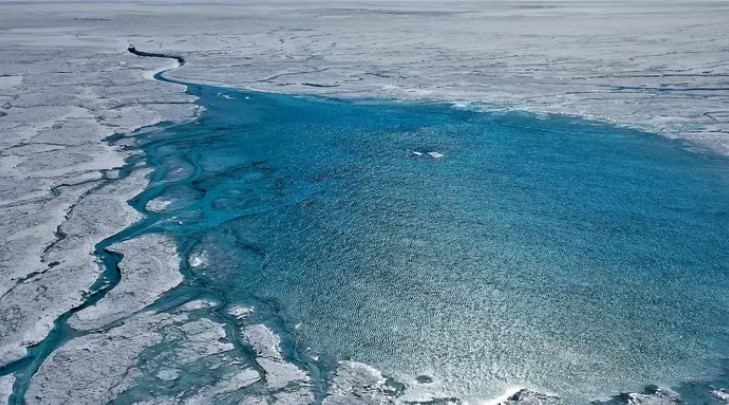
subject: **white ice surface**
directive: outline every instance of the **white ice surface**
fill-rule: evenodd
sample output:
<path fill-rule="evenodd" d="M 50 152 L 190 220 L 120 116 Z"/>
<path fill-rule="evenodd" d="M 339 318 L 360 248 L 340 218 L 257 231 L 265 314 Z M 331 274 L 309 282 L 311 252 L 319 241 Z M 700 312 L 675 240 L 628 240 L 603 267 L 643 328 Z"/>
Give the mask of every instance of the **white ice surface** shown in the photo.
<path fill-rule="evenodd" d="M 103 187 L 102 175 L 122 165 L 127 154 L 102 142 L 105 137 L 162 121 L 180 121 L 192 118 L 197 110 L 182 86 L 148 80 L 161 68 L 175 65 L 168 60 L 136 57 L 125 52 L 129 42 L 141 50 L 183 54 L 188 63 L 168 77 L 265 91 L 307 93 L 349 98 L 440 99 L 460 108 L 501 108 L 573 115 L 651 130 L 729 155 L 729 2 L 669 1 L 510 2 L 428 1 L 378 2 L 255 2 L 219 5 L 130 3 L 0 3 L 0 232 L 0 366 L 16 360 L 46 335 L 57 317 L 79 304 L 100 272 L 91 253 L 95 244 L 140 218 L 124 203 L 147 184 L 142 172 L 123 182 Z M 44 364 L 32 383 L 30 392 L 57 399 L 69 394 L 75 404 L 107 399 L 125 385 L 122 368 L 110 365 L 103 353 L 135 355 L 159 339 L 142 315 L 108 333 L 114 345 L 94 335 L 69 341 Z M 211 342 L 208 348 L 217 354 L 231 349 L 216 323 L 205 323 L 213 332 L 204 334 L 200 323 L 190 323 L 178 332 Z M 280 381 L 305 385 L 305 373 L 276 357 L 262 357 L 260 367 L 279 371 Z M 105 311 L 105 321 L 132 313 L 153 300 L 167 286 L 140 299 L 116 301 L 119 311 Z M 246 374 L 232 374 L 200 399 L 252 381 Z M 267 400 L 283 403 L 310 402 L 311 390 L 300 388 Z M 77 366 L 98 373 L 98 390 L 71 390 L 91 377 L 67 372 Z M 197 342 L 184 353 L 195 358 L 206 345 Z M 59 228 L 68 236 L 60 242 L 54 232 Z M 175 284 L 178 274 L 163 282 Z M 95 310 L 113 303 L 101 301 Z M 1 389 L 11 377 L 1 377 Z M 91 348 L 102 356 L 86 355 Z"/>
<path fill-rule="evenodd" d="M 10 396 L 12 392 L 12 387 L 15 381 L 14 375 L 7 375 L 0 378 L 0 404 L 7 404 Z"/>
<path fill-rule="evenodd" d="M 180 53 L 186 57 L 187 64 L 169 76 L 180 79 L 280 92 L 302 92 L 344 97 L 375 97 L 442 100 L 472 107 L 487 106 L 576 115 L 654 130 L 673 137 L 682 137 L 729 154 L 727 135 L 729 123 L 729 59 L 726 39 L 729 2 L 677 1 L 539 1 L 477 1 L 329 2 L 325 1 L 269 2 L 259 0 L 217 5 L 136 3 L 24 5 L 20 14 L 17 6 L 0 4 L 0 14 L 5 15 L 5 41 L 34 45 L 71 40 L 94 47 L 135 45 L 140 50 Z"/>
<path fill-rule="evenodd" d="M 116 287 L 111 290 L 104 298 L 94 305 L 74 314 L 69 320 L 69 326 L 78 329 L 91 329 L 98 328 L 139 311 L 150 305 L 163 294 L 175 287 L 183 281 L 182 275 L 179 271 L 179 260 L 174 243 L 165 236 L 157 234 L 146 234 L 146 235 L 110 246 L 109 250 L 124 255 L 120 265 L 121 279 Z"/>
<path fill-rule="evenodd" d="M 669 1 L 500 2 L 460 1 L 415 1 L 393 2 L 249 2 L 201 9 L 196 5 L 177 6 L 171 14 L 168 6 L 143 6 L 151 33 L 134 32 L 140 46 L 185 54 L 188 64 L 169 75 L 179 79 L 279 92 L 299 92 L 348 97 L 443 100 L 471 108 L 504 108 L 573 115 L 656 131 L 668 136 L 685 138 L 725 154 L 729 152 L 729 53 L 727 49 L 729 2 Z M 188 27 L 181 36 L 177 24 Z M 125 33 L 123 25 L 119 20 L 119 31 Z"/>

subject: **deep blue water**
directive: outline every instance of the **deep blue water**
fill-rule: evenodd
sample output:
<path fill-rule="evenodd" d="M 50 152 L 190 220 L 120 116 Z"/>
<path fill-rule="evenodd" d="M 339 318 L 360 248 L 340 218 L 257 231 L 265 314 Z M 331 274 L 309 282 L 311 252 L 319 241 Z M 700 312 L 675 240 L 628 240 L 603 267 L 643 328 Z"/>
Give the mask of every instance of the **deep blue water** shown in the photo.
<path fill-rule="evenodd" d="M 218 293 L 228 305 L 255 306 L 252 322 L 265 322 L 282 335 L 289 353 L 314 374 L 326 375 L 337 359 L 363 361 L 409 385 L 469 400 L 492 398 L 509 387 L 522 386 L 554 392 L 574 404 L 651 384 L 678 385 L 688 381 L 718 378 L 729 345 L 729 161 L 711 154 L 690 152 L 680 143 L 644 133 L 560 117 L 541 118 L 521 113 L 486 113 L 457 109 L 447 105 L 336 101 L 316 98 L 254 93 L 192 84 L 188 89 L 206 109 L 198 121 L 141 134 L 138 142 L 156 171 L 151 187 L 134 203 L 141 208 L 149 199 L 172 201 L 166 212 L 150 215 L 148 232 L 167 232 L 178 241 L 184 257 L 204 258 L 204 265 L 185 267 L 195 288 Z M 434 384 L 416 384 L 419 374 L 433 377 Z M 438 160 L 426 152 L 442 153 Z"/>

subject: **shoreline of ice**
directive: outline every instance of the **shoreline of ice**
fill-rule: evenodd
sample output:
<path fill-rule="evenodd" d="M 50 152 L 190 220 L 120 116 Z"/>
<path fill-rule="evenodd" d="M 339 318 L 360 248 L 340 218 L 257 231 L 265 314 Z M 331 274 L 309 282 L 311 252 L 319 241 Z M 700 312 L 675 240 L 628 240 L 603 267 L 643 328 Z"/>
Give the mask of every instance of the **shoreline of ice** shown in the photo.
<path fill-rule="evenodd" d="M 148 185 L 145 169 L 130 166 L 131 153 L 105 141 L 112 135 L 124 136 L 138 129 L 164 121 L 181 122 L 195 117 L 194 99 L 184 93 L 181 86 L 156 83 L 145 79 L 144 72 L 154 70 L 160 61 L 133 57 L 117 47 L 117 40 L 92 41 L 68 34 L 63 26 L 26 30 L 22 29 L 24 14 L 2 13 L 3 35 L 0 40 L 4 55 L 0 64 L 4 80 L 0 80 L 0 128 L 3 133 L 0 188 L 3 192 L 2 210 L 4 238 L 0 247 L 4 257 L 0 267 L 0 338 L 1 402 L 20 402 L 26 388 L 38 386 L 29 380 L 36 367 L 35 358 L 43 359 L 46 351 L 56 347 L 60 328 L 64 327 L 66 318 L 89 313 L 82 309 L 101 287 L 96 285 L 104 271 L 95 252 L 96 246 L 142 218 L 127 202 Z M 125 308 L 107 308 L 97 328 L 139 306 L 132 301 L 146 298 L 127 294 L 123 299 Z M 110 366 L 103 357 L 98 357 L 96 368 Z M 119 174 L 128 168 L 132 174 Z M 40 403 L 49 399 L 36 398 Z"/>
<path fill-rule="evenodd" d="M 417 391 L 414 396 L 405 396 L 406 400 L 399 397 L 405 392 L 399 392 L 388 385 L 381 371 L 364 363 L 347 360 L 339 360 L 336 369 L 327 379 L 328 389 L 326 395 L 322 401 L 323 405 L 380 404 L 386 403 L 393 404 L 468 404 L 468 402 L 455 398 L 428 397 L 419 399 Z M 310 403 L 313 399 L 309 386 L 310 378 L 307 373 L 283 359 L 280 347 L 280 337 L 264 324 L 253 324 L 242 328 L 243 339 L 256 354 L 255 360 L 262 369 L 266 380 L 266 386 L 274 390 L 293 385 L 290 394 L 300 403 Z M 509 405 L 558 405 L 563 403 L 558 396 L 522 387 L 515 387 L 494 398 L 478 402 L 478 404 Z M 654 391 L 639 393 L 626 393 L 618 395 L 614 398 L 627 398 L 627 405 L 676 405 L 680 403 L 680 396 L 669 388 L 662 388 Z M 198 255 L 192 254 L 188 259 L 188 264 L 193 267 L 208 266 L 206 255 L 203 251 Z M 245 319 L 253 310 L 246 308 L 240 310 L 235 309 L 230 313 L 239 319 Z M 429 151 L 428 156 L 434 159 L 443 158 L 442 153 Z M 246 403 L 262 403 L 256 398 L 247 398 Z M 412 385 L 405 385 L 404 391 L 418 389 Z M 595 403 L 601 403 L 596 398 Z"/>
<path fill-rule="evenodd" d="M 371 404 L 378 403 L 448 403 L 459 404 L 468 402 L 453 398 L 442 399 L 434 397 L 421 402 L 416 400 L 402 401 L 397 397 L 401 394 L 386 385 L 386 380 L 380 371 L 364 363 L 342 360 L 328 380 L 329 388 L 322 403 L 329 405 L 360 403 Z M 266 385 L 271 389 L 279 389 L 294 383 L 302 384 L 300 393 L 292 393 L 298 401 L 311 402 L 313 398 L 307 387 L 310 380 L 307 373 L 284 361 L 279 347 L 281 339 L 270 329 L 262 324 L 253 324 L 242 329 L 243 338 L 256 354 L 255 360 L 262 369 L 267 380 Z M 498 397 L 480 402 L 484 404 L 505 405 L 527 404 L 554 405 L 563 403 L 559 397 L 554 395 L 521 387 L 508 390 Z M 624 393 L 614 398 L 626 397 L 628 404 L 635 405 L 645 404 L 664 405 L 679 404 L 680 398 L 678 394 L 667 388 L 641 393 Z M 208 266 L 204 251 L 200 257 L 193 255 L 188 258 L 189 265 L 195 267 Z M 429 156 L 436 159 L 444 156 L 438 152 L 429 152 Z M 365 402 L 361 398 L 368 398 Z"/>
<path fill-rule="evenodd" d="M 415 1 L 406 6 L 334 8 L 316 3 L 304 5 L 252 3 L 249 8 L 229 4 L 217 11 L 193 5 L 113 4 L 65 4 L 23 5 L 29 13 L 0 13 L 4 29 L 0 41 L 7 56 L 0 63 L 4 76 L 0 77 L 0 129 L 8 132 L 2 143 L 2 188 L 6 260 L 3 264 L 0 304 L 3 326 L 0 332 L 0 363 L 7 365 L 25 355 L 28 347 L 44 339 L 56 319 L 81 303 L 100 271 L 91 252 L 95 243 L 126 228 L 139 217 L 125 208 L 126 200 L 143 189 L 147 180 L 132 176 L 122 194 L 112 174 L 130 154 L 106 145 L 102 139 L 163 121 L 184 121 L 194 117 L 194 99 L 183 93 L 184 85 L 152 81 L 160 61 L 127 55 L 122 36 L 137 44 L 190 55 L 190 63 L 170 76 L 181 80 L 284 93 L 304 93 L 346 98 L 379 97 L 402 100 L 451 100 L 462 103 L 516 106 L 531 111 L 581 116 L 623 125 L 643 125 L 665 135 L 678 135 L 728 155 L 729 111 L 711 107 L 727 102 L 725 58 L 710 35 L 720 18 L 701 7 L 685 12 L 679 5 L 665 16 L 666 27 L 683 27 L 707 48 L 698 54 L 687 39 L 654 24 L 632 28 L 638 11 L 651 5 L 626 6 L 624 28 L 649 39 L 612 37 L 595 20 L 574 21 L 591 36 L 592 46 L 547 22 L 549 17 L 562 21 L 583 15 L 585 5 L 563 6 L 564 16 L 548 9 L 496 9 L 476 12 L 465 2 L 419 14 Z M 125 301 L 120 314 L 109 308 L 88 321 L 91 329 L 129 315 L 128 321 L 111 329 L 74 338 L 52 354 L 29 384 L 28 402 L 47 403 L 48 399 L 78 387 L 75 403 L 91 403 L 135 389 L 131 379 L 142 372 L 130 358 L 145 356 L 162 380 L 175 381 L 183 372 L 166 368 L 165 357 L 154 351 L 167 335 L 180 337 L 173 360 L 193 368 L 206 357 L 217 365 L 219 384 L 197 390 L 190 403 L 256 386 L 261 379 L 239 362 L 231 337 L 221 320 L 198 317 L 196 311 L 215 307 L 190 305 L 167 313 L 150 313 Z M 381 402 L 398 401 L 385 395 L 380 371 L 350 361 L 331 377 L 355 392 L 364 393 Z M 499 21 L 511 17 L 530 19 L 548 34 L 515 32 Z M 257 365 L 291 378 L 303 385 L 304 378 L 276 356 Z M 290 396 L 276 394 L 263 402 L 306 402 L 311 395 L 304 389 Z M 0 377 L 0 401 L 18 381 L 8 373 Z M 674 397 L 651 398 L 651 394 L 628 395 L 635 405 Z M 99 391 L 78 385 L 102 374 Z M 421 32 L 435 22 L 442 22 L 434 35 L 421 39 Z M 675 51 L 651 56 L 640 50 L 673 47 Z M 329 403 L 355 401 L 343 389 Z M 251 19 L 234 27 L 225 23 L 231 15 Z M 100 218 L 125 212 L 118 223 L 106 223 Z M 233 31 L 228 36 L 200 35 L 223 28 Z M 539 46 L 556 52 L 561 44 L 565 52 L 545 57 Z M 308 17 L 293 19 L 281 10 L 299 12 Z M 175 33 L 181 23 L 191 30 L 183 37 Z M 174 403 L 181 398 L 170 397 L 154 403 Z M 352 369 L 368 372 L 344 378 Z M 701 20 L 709 31 L 690 25 Z M 689 55 L 697 60 L 677 60 L 677 55 Z M 515 35 L 497 37 L 499 28 Z M 619 55 L 610 48 L 625 43 Z M 175 7 L 174 16 L 167 16 L 168 7 Z M 494 26 L 479 25 L 481 17 Z M 639 109 L 650 102 L 652 111 Z M 352 23 L 353 17 L 369 24 Z"/>
<path fill-rule="evenodd" d="M 729 102 L 725 51 L 715 40 L 720 24 L 719 12 L 704 4 L 673 2 L 669 4 L 624 4 L 608 10 L 598 2 L 549 4 L 542 9 L 496 4 L 484 8 L 464 1 L 442 6 L 416 2 L 396 5 L 330 8 L 313 6 L 281 6 L 282 10 L 292 10 L 322 21 L 315 26 L 272 15 L 277 8 L 255 9 L 258 18 L 279 28 L 273 38 L 266 38 L 251 29 L 250 45 L 226 49 L 221 55 L 214 49 L 188 49 L 190 64 L 171 74 L 171 78 L 281 93 L 316 94 L 344 98 L 380 98 L 402 100 L 450 101 L 492 107 L 571 116 L 636 128 L 675 138 L 685 139 L 725 155 L 729 152 L 729 111 L 721 107 Z M 226 67 L 232 57 L 242 57 L 245 68 Z M 375 30 L 364 30 L 353 19 L 365 19 Z M 306 35 L 288 26 L 306 28 Z M 343 33 L 337 37 L 329 43 L 330 33 Z M 420 33 L 433 31 L 431 35 L 424 39 Z M 397 15 L 408 15 L 408 20 L 397 19 Z M 643 13 L 652 15 L 648 22 Z"/>

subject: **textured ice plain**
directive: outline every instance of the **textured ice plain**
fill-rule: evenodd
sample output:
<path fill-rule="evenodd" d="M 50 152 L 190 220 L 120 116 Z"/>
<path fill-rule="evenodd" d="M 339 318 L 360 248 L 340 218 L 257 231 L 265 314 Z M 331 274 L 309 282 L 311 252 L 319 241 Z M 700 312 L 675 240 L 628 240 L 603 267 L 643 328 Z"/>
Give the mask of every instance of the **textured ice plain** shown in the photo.
<path fill-rule="evenodd" d="M 7 375 L 0 378 L 0 403 L 7 403 L 12 392 L 12 388 L 15 378 L 11 375 Z"/>
<path fill-rule="evenodd" d="M 258 380 L 258 373 L 243 367 L 232 352 L 234 348 L 233 344 L 223 341 L 226 335 L 223 325 L 205 318 L 196 318 L 188 313 L 167 314 L 157 314 L 145 313 L 105 333 L 91 334 L 72 340 L 51 355 L 43 364 L 36 374 L 25 399 L 27 404 L 58 404 L 62 403 L 89 404 L 106 403 L 113 400 L 129 401 L 140 397 L 134 388 L 144 384 L 143 398 L 149 398 L 149 392 L 175 393 L 181 403 L 211 403 L 194 399 L 207 393 L 210 399 L 217 394 L 226 392 L 227 386 L 208 386 L 192 385 L 175 387 L 173 382 L 191 374 L 209 371 L 211 379 L 220 375 L 228 378 L 219 378 L 230 383 L 249 384 Z M 242 380 L 238 376 L 242 369 L 248 371 Z M 165 403 L 179 403 L 170 398 Z M 157 376 L 151 381 L 145 381 L 151 376 Z"/>
<path fill-rule="evenodd" d="M 59 317 L 82 305 L 102 270 L 93 254 L 96 244 L 139 221 L 142 216 L 126 203 L 146 186 L 149 171 L 140 167 L 118 180 L 129 154 L 103 141 L 112 134 L 127 134 L 136 129 L 162 121 L 181 121 L 193 118 L 196 108 L 181 86 L 151 81 L 152 72 L 171 65 L 168 60 L 139 58 L 126 52 L 126 42 L 110 35 L 92 38 L 79 36 L 76 25 L 60 22 L 51 13 L 33 14 L 31 28 L 26 27 L 22 13 L 2 13 L 0 96 L 2 100 L 1 172 L 3 245 L 0 345 L 0 368 L 21 359 L 29 348 L 43 341 Z M 13 393 L 28 404 L 97 404 L 114 400 L 129 403 L 196 404 L 249 402 L 291 404 L 310 403 L 313 399 L 307 374 L 281 357 L 277 337 L 261 325 L 252 328 L 267 335 L 269 355 L 250 365 L 221 321 L 190 312 L 212 308 L 217 303 L 200 300 L 181 306 L 179 311 L 157 313 L 143 310 L 161 295 L 181 282 L 176 252 L 170 241 L 160 235 L 148 235 L 109 246 L 109 250 L 124 256 L 119 266 L 121 277 L 117 286 L 96 304 L 73 314 L 67 324 L 82 332 L 53 352 L 33 375 L 22 399 L 13 373 L 0 376 L 0 403 L 8 403 Z M 88 21 L 66 15 L 67 21 Z"/>
<path fill-rule="evenodd" d="M 19 9 L 16 4 L 12 10 L 3 9 L 0 26 L 0 175 L 2 230 L 0 274 L 0 368 L 21 359 L 29 347 L 36 345 L 46 337 L 57 319 L 83 303 L 101 271 L 93 252 L 97 243 L 131 225 L 141 216 L 126 203 L 147 184 L 146 170 L 138 170 L 116 182 L 118 168 L 124 165 L 128 154 L 103 142 L 105 138 L 116 133 L 125 133 L 161 121 L 183 121 L 194 117 L 193 98 L 184 94 L 182 86 L 166 85 L 148 80 L 142 73 L 170 64 L 167 60 L 141 59 L 128 54 L 117 38 L 104 41 L 80 38 L 67 30 L 71 27 L 39 17 L 38 25 L 48 27 L 38 30 L 13 19 Z M 83 403 L 86 387 L 82 378 L 35 402 L 64 403 L 63 391 L 79 396 L 69 403 Z M 89 376 L 114 376 L 116 369 L 104 359 L 110 354 L 98 349 L 87 371 Z M 11 374 L 0 377 L 0 403 L 7 403 L 17 379 Z M 52 389 L 54 385 L 35 384 L 35 391 Z M 69 363 L 56 371 L 76 366 Z M 110 389 L 98 383 L 99 389 Z"/>
<path fill-rule="evenodd" d="M 729 153 L 729 57 L 727 40 L 729 3 L 718 1 L 637 1 L 499 2 L 457 1 L 442 3 L 415 0 L 403 2 L 249 2 L 212 7 L 189 4 L 78 4 L 24 5 L 20 14 L 17 6 L 1 5 L 4 21 L 11 17 L 15 25 L 3 23 L 5 40 L 23 41 L 31 32 L 38 43 L 60 30 L 88 42 L 129 41 L 142 50 L 183 53 L 189 63 L 168 76 L 184 80 L 290 93 L 301 92 L 347 97 L 450 100 L 457 104 L 525 109 L 537 112 L 569 114 L 653 130 L 669 136 L 685 138 L 724 153 Z"/>
<path fill-rule="evenodd" d="M 174 243 L 162 235 L 148 234 L 110 246 L 108 250 L 125 256 L 119 265 L 121 276 L 119 284 L 114 288 L 100 301 L 96 304 L 76 313 L 69 319 L 68 324 L 75 329 L 82 330 L 96 329 L 128 316 L 154 303 L 154 301 L 168 291 L 179 285 L 183 281 L 183 277 L 178 268 L 179 260 Z"/>
<path fill-rule="evenodd" d="M 455 103 L 525 109 L 537 112 L 569 114 L 643 128 L 686 139 L 729 154 L 728 63 L 726 35 L 729 3 L 692 1 L 550 2 L 382 2 L 258 2 L 213 7 L 156 5 L 137 5 L 133 14 L 126 5 L 84 6 L 83 17 L 109 19 L 89 23 L 84 35 L 103 35 L 111 29 L 140 47 L 184 53 L 189 63 L 169 76 L 178 79 L 288 93 L 302 92 L 344 97 L 451 100 Z"/>
<path fill-rule="evenodd" d="M 387 385 L 385 377 L 377 370 L 364 364 L 350 361 L 344 361 L 339 364 L 331 382 L 331 386 L 329 390 L 328 395 L 323 401 L 323 405 L 346 405 L 379 403 L 389 403 L 397 393 L 393 388 Z M 444 403 L 449 403 L 454 401 L 444 401 Z"/>
<path fill-rule="evenodd" d="M 669 136 L 682 137 L 728 154 L 727 51 L 726 35 L 729 4 L 686 2 L 497 3 L 450 2 L 443 6 L 435 3 L 255 3 L 219 6 L 130 4 L 0 4 L 0 175 L 3 261 L 0 267 L 0 365 L 15 361 L 48 333 L 55 318 L 81 303 L 100 271 L 92 253 L 95 244 L 139 219 L 124 202 L 147 184 L 142 171 L 118 183 L 109 183 L 127 155 L 101 141 L 106 137 L 165 120 L 183 120 L 192 117 L 191 100 L 179 86 L 151 81 L 149 72 L 170 62 L 133 57 L 123 51 L 129 41 L 141 49 L 183 53 L 190 63 L 170 76 L 186 80 L 222 84 L 280 92 L 304 92 L 335 96 L 449 100 L 478 108 L 482 104 L 577 115 L 660 131 Z M 135 385 L 128 376 L 152 375 L 140 367 L 158 367 L 156 383 L 175 381 L 182 375 L 168 364 L 189 364 L 202 359 L 224 366 L 215 383 L 137 403 L 210 403 L 210 399 L 259 383 L 249 365 L 230 360 L 231 347 L 217 339 L 231 338 L 217 321 L 191 315 L 143 312 L 117 327 L 71 340 L 52 355 L 36 374 L 26 399 L 30 403 L 99 403 L 124 394 L 130 403 L 150 385 Z M 379 395 L 381 377 L 375 369 L 363 375 L 350 373 L 368 368 L 342 363 L 333 378 L 329 401 L 342 396 L 340 403 L 388 403 L 394 398 Z M 305 402 L 311 399 L 302 391 L 248 396 L 244 403 Z M 658 393 L 629 395 L 624 403 L 676 403 Z M 540 403 L 544 395 L 522 390 L 505 403 Z M 4 400 L 13 377 L 0 376 L 0 403 Z M 166 336 L 179 336 L 178 346 L 160 348 L 157 343 Z M 369 378 L 365 392 L 353 396 L 336 387 L 356 388 Z M 129 308 L 111 317 L 125 316 L 137 303 L 128 302 Z"/>
<path fill-rule="evenodd" d="M 93 254 L 95 244 L 139 220 L 139 214 L 125 203 L 147 184 L 145 173 L 140 171 L 115 183 L 108 180 L 116 175 L 113 169 L 123 166 L 127 154 L 102 140 L 115 133 L 125 133 L 160 121 L 190 119 L 193 115 L 192 98 L 184 94 L 182 86 L 166 85 L 146 80 L 141 73 L 170 63 L 166 60 L 139 59 L 128 54 L 113 41 L 100 43 L 92 39 L 80 39 L 58 24 L 39 17 L 38 24 L 49 27 L 38 31 L 12 19 L 17 12 L 5 9 L 2 13 L 0 44 L 0 70 L 3 79 L 0 83 L 0 163 L 0 176 L 2 231 L 0 274 L 0 367 L 24 357 L 27 348 L 38 343 L 48 334 L 56 318 L 82 303 L 100 270 Z M 17 29 L 24 34 L 8 33 Z"/>

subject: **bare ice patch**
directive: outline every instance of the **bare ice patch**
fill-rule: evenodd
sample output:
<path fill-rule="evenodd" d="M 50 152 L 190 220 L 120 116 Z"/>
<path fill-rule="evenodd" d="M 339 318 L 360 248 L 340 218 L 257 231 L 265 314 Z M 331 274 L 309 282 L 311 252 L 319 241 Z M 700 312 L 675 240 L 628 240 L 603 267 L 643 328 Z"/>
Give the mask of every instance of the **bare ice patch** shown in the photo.
<path fill-rule="evenodd" d="M 1 377 L 0 378 L 0 403 L 9 403 L 9 398 L 12 393 L 12 388 L 16 378 L 12 375 L 6 375 Z"/>
<path fill-rule="evenodd" d="M 0 76 L 0 89 L 6 89 L 14 87 L 20 85 L 23 81 L 23 76 L 18 75 L 16 76 Z"/>
<path fill-rule="evenodd" d="M 444 154 L 438 151 L 432 151 L 424 152 L 415 150 L 411 150 L 410 154 L 415 157 L 427 157 L 438 160 L 444 158 L 445 156 Z"/>
<path fill-rule="evenodd" d="M 326 397 L 323 401 L 323 405 L 342 405 L 355 403 L 364 405 L 371 404 L 378 404 L 393 403 L 397 394 L 396 390 L 388 385 L 386 379 L 380 371 L 368 365 L 362 363 L 351 361 L 343 361 L 339 363 L 335 373 L 330 381 L 330 387 Z"/>
<path fill-rule="evenodd" d="M 310 377 L 302 370 L 295 365 L 284 360 L 280 348 L 280 337 L 263 324 L 257 324 L 246 327 L 242 332 L 243 337 L 250 347 L 255 351 L 256 355 L 255 361 L 265 372 L 266 386 L 272 390 L 278 390 L 283 388 L 287 388 L 295 391 L 307 398 L 311 395 L 310 382 Z"/>
<path fill-rule="evenodd" d="M 729 393 L 722 389 L 717 389 L 712 391 L 712 395 L 718 399 L 726 403 L 727 404 L 729 404 Z"/>
<path fill-rule="evenodd" d="M 173 202 L 169 200 L 157 199 L 153 199 L 149 200 L 145 206 L 145 209 L 150 212 L 159 213 L 165 211 Z"/>
<path fill-rule="evenodd" d="M 190 256 L 188 260 L 189 265 L 194 268 L 198 268 L 207 264 L 207 260 L 208 260 L 206 252 L 202 252 L 201 254 L 194 255 L 196 254 L 190 255 Z"/>
<path fill-rule="evenodd" d="M 198 299 L 196 300 L 190 301 L 184 304 L 180 308 L 180 310 L 187 312 L 197 311 L 201 310 L 214 308 L 221 304 L 217 301 L 209 299 Z"/>
<path fill-rule="evenodd" d="M 110 251 L 125 255 L 119 265 L 121 273 L 121 279 L 116 287 L 109 291 L 107 295 L 97 303 L 73 315 L 68 321 L 71 326 L 78 329 L 91 329 L 103 326 L 129 315 L 150 305 L 168 291 L 174 288 L 183 281 L 183 277 L 179 270 L 179 260 L 174 242 L 165 236 L 158 234 L 146 234 L 139 237 L 118 243 L 109 247 Z"/>
<path fill-rule="evenodd" d="M 240 320 L 245 319 L 249 315 L 254 312 L 254 308 L 253 307 L 249 307 L 238 305 L 231 307 L 227 312 L 231 315 Z"/>

